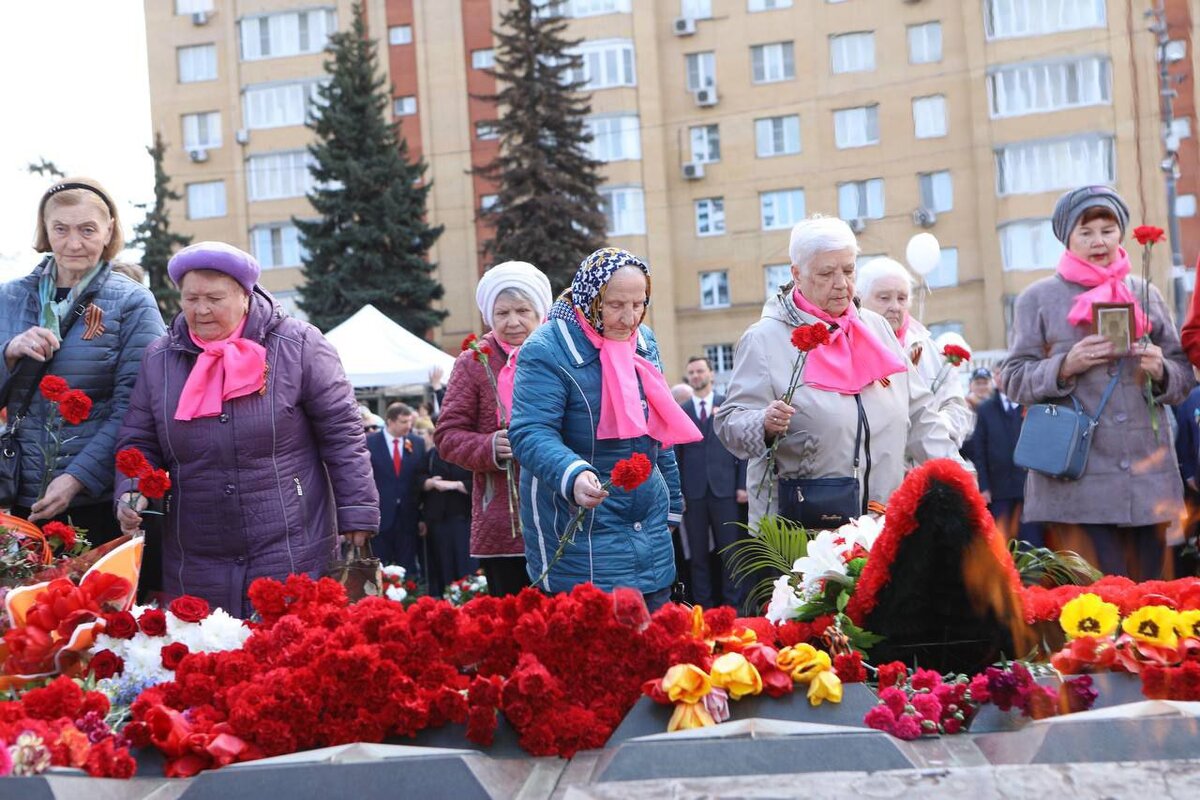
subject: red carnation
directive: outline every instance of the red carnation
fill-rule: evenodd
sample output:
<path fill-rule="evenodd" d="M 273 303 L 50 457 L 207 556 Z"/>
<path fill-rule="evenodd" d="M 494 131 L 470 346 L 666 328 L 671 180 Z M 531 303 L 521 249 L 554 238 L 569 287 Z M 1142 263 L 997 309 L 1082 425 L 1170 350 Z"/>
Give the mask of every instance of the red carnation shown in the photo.
<path fill-rule="evenodd" d="M 183 659 L 190 651 L 186 644 L 179 642 L 172 642 L 161 649 L 160 654 L 162 666 L 166 669 L 175 670 Z"/>
<path fill-rule="evenodd" d="M 47 375 L 40 380 L 39 389 L 43 396 L 48 400 L 56 402 L 62 399 L 65 393 L 69 391 L 69 384 L 62 378 L 55 375 Z"/>
<path fill-rule="evenodd" d="M 69 550 L 75 546 L 77 536 L 75 528 L 69 525 L 56 521 L 52 521 L 43 526 L 43 533 L 48 539 L 57 537 L 60 541 L 64 550 Z"/>
<path fill-rule="evenodd" d="M 1161 228 L 1155 226 L 1145 225 L 1134 228 L 1133 232 L 1133 236 L 1138 243 L 1144 246 L 1160 242 L 1165 239 L 1165 231 Z"/>
<path fill-rule="evenodd" d="M 74 425 L 80 424 L 88 418 L 92 407 L 92 399 L 80 390 L 75 389 L 65 392 L 58 401 L 60 414 L 67 423 Z"/>
<path fill-rule="evenodd" d="M 184 595 L 172 601 L 169 606 L 171 613 L 184 622 L 198 623 L 210 614 L 210 604 L 204 599 L 189 595 Z"/>
<path fill-rule="evenodd" d="M 834 657 L 834 670 L 843 684 L 850 683 L 861 683 L 866 681 L 867 675 L 860 652 L 855 651 L 849 654 L 839 654 Z"/>
<path fill-rule="evenodd" d="M 949 344 L 944 347 L 943 351 L 943 355 L 950 364 L 957 366 L 963 362 L 971 360 L 971 354 L 969 350 L 957 345 Z"/>
<path fill-rule="evenodd" d="M 627 491 L 633 491 L 650 477 L 653 467 L 647 456 L 641 453 L 635 453 L 629 458 L 617 462 L 612 471 L 610 480 L 613 485 Z"/>
<path fill-rule="evenodd" d="M 472 348 L 478 338 L 476 334 L 472 333 L 463 339 L 460 350 L 465 351 Z"/>
<path fill-rule="evenodd" d="M 102 615 L 105 621 L 104 633 L 116 639 L 131 639 L 138 631 L 138 625 L 131 613 L 126 610 L 114 613 Z"/>
<path fill-rule="evenodd" d="M 163 636 L 166 632 L 166 617 L 161 609 L 147 609 L 137 618 L 142 632 L 149 636 Z"/>
<path fill-rule="evenodd" d="M 99 680 L 112 677 L 122 673 L 124 669 L 124 661 L 110 649 L 103 649 L 93 655 L 88 666 L 89 671 Z"/>
<path fill-rule="evenodd" d="M 138 481 L 138 491 L 148 499 L 157 499 L 162 498 L 171 486 L 169 475 L 166 471 L 158 469 L 152 469 L 140 477 Z"/>
<path fill-rule="evenodd" d="M 491 352 L 492 352 L 490 346 L 486 343 L 479 343 L 476 347 L 477 352 L 483 356 L 490 356 Z"/>
<path fill-rule="evenodd" d="M 124 475 L 131 478 L 139 478 L 152 469 L 150 464 L 140 450 L 131 447 L 118 452 L 116 458 L 116 465 L 119 472 Z"/>
<path fill-rule="evenodd" d="M 823 324 L 816 323 L 809 325 L 800 325 L 793 329 L 791 337 L 792 344 L 799 350 L 807 352 L 829 342 L 829 329 Z"/>
<path fill-rule="evenodd" d="M 877 670 L 878 683 L 880 691 L 885 688 L 902 685 L 907 680 L 907 669 L 906 665 L 898 661 L 893 661 L 879 666 Z"/>

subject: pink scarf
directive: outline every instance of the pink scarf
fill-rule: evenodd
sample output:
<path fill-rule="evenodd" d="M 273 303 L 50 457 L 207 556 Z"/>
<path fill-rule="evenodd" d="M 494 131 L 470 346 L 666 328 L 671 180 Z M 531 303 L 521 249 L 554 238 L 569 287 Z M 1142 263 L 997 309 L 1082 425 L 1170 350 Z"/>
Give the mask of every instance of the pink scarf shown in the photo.
<path fill-rule="evenodd" d="M 1057 274 L 1064 280 L 1091 289 L 1077 296 L 1068 315 L 1068 321 L 1076 326 L 1093 322 L 1093 303 L 1127 303 L 1133 305 L 1137 329 L 1135 339 L 1150 331 L 1150 323 L 1145 313 L 1124 280 L 1131 270 L 1128 254 L 1123 248 L 1119 248 L 1117 259 L 1108 267 L 1098 266 L 1066 250 L 1058 263 Z"/>
<path fill-rule="evenodd" d="M 650 362 L 636 353 L 637 335 L 636 329 L 626 341 L 607 339 L 596 332 L 576 308 L 576 317 L 588 341 L 599 350 L 601 367 L 601 411 L 597 434 L 597 439 L 630 439 L 648 435 L 665 446 L 700 441 L 703 435 L 674 399 L 662 373 Z M 650 413 L 643 413 L 638 378 Z"/>
<path fill-rule="evenodd" d="M 911 315 L 907 312 L 905 312 L 903 323 L 901 324 L 900 328 L 895 331 L 895 334 L 900 344 L 903 346 L 905 345 L 907 333 L 909 329 L 911 320 Z"/>
<path fill-rule="evenodd" d="M 497 392 L 501 408 L 497 408 L 497 418 L 498 424 L 503 424 L 505 420 L 511 420 L 516 366 L 520 347 L 507 345 L 497 336 L 491 337 L 505 355 L 506 359 L 504 366 L 500 369 L 496 377 L 497 385 Z"/>
<path fill-rule="evenodd" d="M 795 288 L 791 297 L 799 309 L 827 323 L 836 325 L 828 344 L 817 347 L 809 353 L 804 369 L 804 382 L 815 388 L 850 395 L 855 394 L 875 381 L 906 370 L 904 362 L 881 342 L 860 319 L 852 302 L 843 314 L 835 319 L 809 301 Z"/>
<path fill-rule="evenodd" d="M 180 396 L 174 418 L 182 421 L 215 416 L 221 413 L 223 401 L 251 394 L 263 388 L 265 384 L 266 352 L 264 347 L 250 340 L 241 338 L 246 322 L 245 317 L 227 339 L 212 341 L 203 340 L 189 331 L 190 339 L 203 350 L 191 370 Z"/>

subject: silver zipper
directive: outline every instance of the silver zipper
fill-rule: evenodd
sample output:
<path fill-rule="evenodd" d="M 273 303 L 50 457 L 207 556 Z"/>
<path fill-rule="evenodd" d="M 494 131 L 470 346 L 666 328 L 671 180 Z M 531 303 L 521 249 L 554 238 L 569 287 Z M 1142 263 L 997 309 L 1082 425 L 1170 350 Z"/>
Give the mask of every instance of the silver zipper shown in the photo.
<path fill-rule="evenodd" d="M 304 493 L 300 480 L 298 476 L 293 476 L 293 480 L 296 488 L 296 492 L 299 497 L 303 497 Z"/>

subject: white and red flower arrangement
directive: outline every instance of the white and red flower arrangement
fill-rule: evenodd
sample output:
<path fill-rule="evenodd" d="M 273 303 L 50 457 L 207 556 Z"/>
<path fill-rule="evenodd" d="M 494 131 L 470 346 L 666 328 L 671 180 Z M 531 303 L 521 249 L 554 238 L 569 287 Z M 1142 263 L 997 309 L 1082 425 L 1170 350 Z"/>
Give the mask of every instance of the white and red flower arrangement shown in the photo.
<path fill-rule="evenodd" d="M 417 599 L 418 585 L 415 581 L 406 577 L 407 573 L 404 567 L 397 565 L 386 565 L 381 568 L 383 596 L 392 601 L 410 604 Z"/>
<path fill-rule="evenodd" d="M 445 600 L 456 606 L 461 606 L 473 599 L 487 594 L 488 586 L 486 578 L 481 570 L 473 574 L 465 576 L 451 583 L 445 590 L 443 596 Z"/>

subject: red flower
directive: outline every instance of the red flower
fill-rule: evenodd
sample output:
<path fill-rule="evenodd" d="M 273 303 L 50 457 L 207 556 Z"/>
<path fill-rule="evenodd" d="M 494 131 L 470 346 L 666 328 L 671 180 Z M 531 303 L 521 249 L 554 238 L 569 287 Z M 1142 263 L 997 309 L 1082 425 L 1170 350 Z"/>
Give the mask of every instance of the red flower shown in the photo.
<path fill-rule="evenodd" d="M 171 670 L 175 670 L 186 655 L 190 652 L 188 647 L 183 642 L 172 642 L 161 649 L 160 654 L 162 666 L 166 669 Z"/>
<path fill-rule="evenodd" d="M 877 670 L 879 689 L 882 689 L 903 684 L 907 678 L 907 667 L 903 662 L 893 661 L 879 666 Z"/>
<path fill-rule="evenodd" d="M 866 671 L 862 661 L 862 654 L 856 651 L 849 654 L 840 654 L 834 657 L 834 670 L 843 684 L 850 683 L 861 683 L 866 681 L 867 677 Z"/>
<path fill-rule="evenodd" d="M 794 328 L 791 335 L 792 344 L 799 350 L 806 352 L 810 351 L 821 345 L 828 343 L 830 338 L 829 329 L 824 324 L 815 323 L 810 325 L 801 325 Z"/>
<path fill-rule="evenodd" d="M 952 344 L 944 346 L 943 355 L 950 364 L 957 366 L 963 362 L 971 360 L 971 352 L 963 347 Z"/>
<path fill-rule="evenodd" d="M 77 536 L 75 528 L 69 525 L 56 521 L 52 521 L 43 526 L 43 533 L 48 539 L 57 537 L 61 543 L 64 550 L 71 550 L 75 545 Z"/>
<path fill-rule="evenodd" d="M 124 668 L 124 661 L 111 650 L 103 649 L 93 655 L 88 666 L 90 672 L 99 680 L 112 677 L 123 672 Z"/>
<path fill-rule="evenodd" d="M 475 348 L 482 357 L 486 357 L 491 355 L 491 350 L 490 346 L 486 343 L 480 343 Z"/>
<path fill-rule="evenodd" d="M 1165 239 L 1165 231 L 1161 228 L 1155 226 L 1145 225 L 1134 228 L 1133 232 L 1133 236 L 1138 243 L 1144 246 L 1160 242 Z"/>
<path fill-rule="evenodd" d="M 44 397 L 48 400 L 55 402 L 61 400 L 63 396 L 69 389 L 68 383 L 61 377 L 54 375 L 47 375 L 40 380 L 39 389 Z"/>
<path fill-rule="evenodd" d="M 138 631 L 138 625 L 131 613 L 127 611 L 120 612 L 104 615 L 104 633 L 114 638 L 121 639 L 131 639 Z"/>
<path fill-rule="evenodd" d="M 119 472 L 124 475 L 131 478 L 139 478 L 151 470 L 151 466 L 144 455 L 140 450 L 131 447 L 118 452 L 116 456 L 116 465 Z"/>
<path fill-rule="evenodd" d="M 58 402 L 60 414 L 67 423 L 74 425 L 80 424 L 88 418 L 92 407 L 92 399 L 80 390 L 72 389 L 63 394 Z"/>
<path fill-rule="evenodd" d="M 465 351 L 472 348 L 478 338 L 476 334 L 472 333 L 463 339 L 460 350 Z"/>
<path fill-rule="evenodd" d="M 171 487 L 170 476 L 166 471 L 159 469 L 152 469 L 138 478 L 138 491 L 148 499 L 161 499 Z"/>
<path fill-rule="evenodd" d="M 613 485 L 628 492 L 634 490 L 649 478 L 652 473 L 653 467 L 647 456 L 641 453 L 635 453 L 629 458 L 618 461 L 612 470 L 610 480 Z"/>
<path fill-rule="evenodd" d="M 172 601 L 169 605 L 169 609 L 176 617 L 185 622 L 198 623 L 210 614 L 210 605 L 206 600 L 190 595 L 184 595 Z"/>
<path fill-rule="evenodd" d="M 165 635 L 166 631 L 166 619 L 165 614 L 162 610 L 153 608 L 144 610 L 138 618 L 138 620 L 141 631 L 147 635 L 156 637 Z"/>

